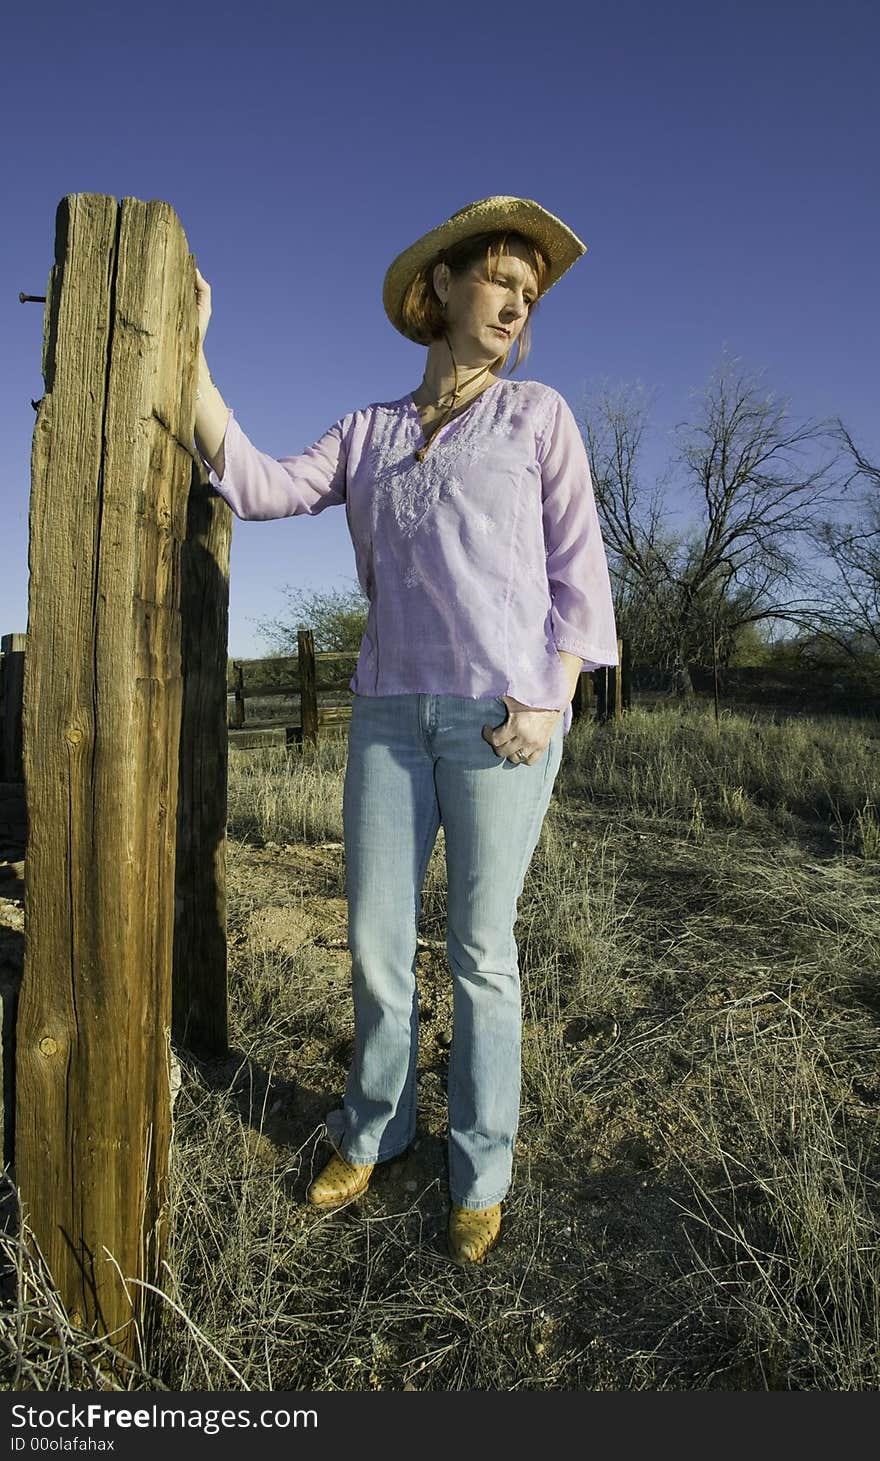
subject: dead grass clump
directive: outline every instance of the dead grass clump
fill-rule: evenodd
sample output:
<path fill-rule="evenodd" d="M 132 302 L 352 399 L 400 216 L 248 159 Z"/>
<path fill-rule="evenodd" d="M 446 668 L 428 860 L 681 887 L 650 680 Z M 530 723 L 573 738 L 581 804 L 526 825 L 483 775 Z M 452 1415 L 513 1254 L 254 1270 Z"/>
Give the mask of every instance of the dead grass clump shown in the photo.
<path fill-rule="evenodd" d="M 849 1129 L 844 1111 L 829 1098 L 828 1063 L 822 1031 L 812 1029 L 802 1010 L 789 1003 L 784 1008 L 786 1031 L 767 1043 L 754 1023 L 728 1035 L 718 1055 L 715 1087 L 697 1129 L 703 1149 L 703 1173 L 688 1165 L 694 1200 L 683 1209 L 689 1220 L 693 1258 L 692 1288 L 705 1323 L 724 1324 L 732 1348 L 727 1369 L 740 1388 L 846 1390 L 874 1389 L 880 1366 L 880 1193 L 871 1143 Z M 730 1134 L 731 1117 L 748 1138 L 732 1149 Z"/>
<path fill-rule="evenodd" d="M 626 903 L 621 896 L 611 829 L 605 829 L 599 838 L 569 817 L 555 801 L 549 810 L 521 896 L 516 927 L 522 981 L 524 1032 L 523 1061 L 524 1119 L 539 1119 L 553 1140 L 560 1131 L 577 1125 L 580 1103 L 577 1092 L 581 1060 L 591 1058 L 597 1041 L 605 1043 L 638 999 L 637 982 L 631 978 L 634 944 L 630 925 L 635 898 Z"/>
<path fill-rule="evenodd" d="M 139 1362 L 133 1361 L 113 1345 L 112 1338 L 97 1338 L 71 1319 L 60 1299 L 33 1232 L 19 1212 L 11 1176 L 4 1170 L 0 1176 L 5 1193 L 4 1231 L 0 1232 L 0 1270 L 2 1274 L 3 1302 L 0 1306 L 0 1389 L 16 1392 L 43 1392 L 81 1390 L 104 1392 L 163 1388 L 145 1366 L 142 1349 Z"/>
<path fill-rule="evenodd" d="M 650 710 L 633 707 L 620 724 L 577 721 L 570 734 L 571 750 L 561 777 L 565 794 L 578 801 L 609 800 L 660 819 L 701 823 L 760 830 L 792 831 L 792 817 L 834 831 L 844 848 L 861 856 L 876 857 L 880 816 L 877 794 L 878 739 L 875 720 L 843 721 L 833 717 L 803 717 L 779 721 L 766 715 L 724 712 L 716 725 L 712 708 L 699 704 L 685 712 L 672 706 Z"/>
<path fill-rule="evenodd" d="M 283 842 L 342 839 L 342 792 L 347 744 L 343 736 L 329 734 L 319 738 L 317 748 L 268 750 L 256 756 L 232 752 L 229 761 L 229 809 L 228 832 L 235 837 L 258 837 L 265 841 Z"/>

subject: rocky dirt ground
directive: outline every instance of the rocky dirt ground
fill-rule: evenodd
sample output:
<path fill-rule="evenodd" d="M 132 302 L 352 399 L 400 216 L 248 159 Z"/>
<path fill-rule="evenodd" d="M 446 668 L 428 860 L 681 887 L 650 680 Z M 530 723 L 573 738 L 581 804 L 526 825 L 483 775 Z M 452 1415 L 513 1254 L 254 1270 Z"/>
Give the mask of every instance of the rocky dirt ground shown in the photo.
<path fill-rule="evenodd" d="M 350 977 L 342 843 L 309 844 L 239 843 L 230 848 L 228 939 L 231 983 L 239 962 L 251 966 L 262 950 L 285 961 L 306 953 L 317 1017 L 304 1016 L 279 1046 L 270 1104 L 261 1119 L 263 1136 L 275 1149 L 266 1157 L 276 1161 L 280 1153 L 298 1149 L 340 1098 L 351 1056 Z M 452 1006 L 444 943 L 438 928 L 429 927 L 419 939 L 418 967 L 420 991 L 419 1134 L 413 1148 L 399 1160 L 389 1163 L 383 1175 L 384 1200 L 399 1207 L 438 1179 L 444 1164 L 446 1064 L 452 1036 Z M 262 1083 L 258 1074 L 252 1096 L 255 1106 L 260 1099 Z M 321 1146 L 314 1155 L 319 1163 L 326 1154 Z M 310 1171 L 304 1171 L 301 1184 L 304 1188 Z"/>

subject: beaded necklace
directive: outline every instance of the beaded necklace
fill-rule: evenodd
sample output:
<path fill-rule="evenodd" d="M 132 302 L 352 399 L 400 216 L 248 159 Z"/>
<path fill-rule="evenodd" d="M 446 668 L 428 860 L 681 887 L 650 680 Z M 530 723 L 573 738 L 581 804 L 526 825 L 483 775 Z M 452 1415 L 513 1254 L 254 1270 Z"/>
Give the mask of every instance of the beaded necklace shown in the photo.
<path fill-rule="evenodd" d="M 458 367 L 450 344 L 450 349 L 455 375 L 455 381 L 449 405 L 435 423 L 429 432 L 425 432 L 425 443 L 414 452 L 415 461 L 423 462 L 430 446 L 443 426 L 449 421 L 457 405 L 462 407 L 476 397 L 486 386 L 481 384 L 480 390 L 474 391 L 463 401 L 459 402 L 459 386 Z M 492 368 L 491 363 L 476 378 L 481 383 Z M 436 403 L 428 403 L 439 405 L 442 395 Z"/>

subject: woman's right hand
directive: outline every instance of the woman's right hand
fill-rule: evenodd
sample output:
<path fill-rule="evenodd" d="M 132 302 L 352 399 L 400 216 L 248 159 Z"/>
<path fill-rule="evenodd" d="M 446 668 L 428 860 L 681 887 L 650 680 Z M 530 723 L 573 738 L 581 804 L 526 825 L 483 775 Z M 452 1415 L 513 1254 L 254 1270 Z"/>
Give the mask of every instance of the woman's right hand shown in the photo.
<path fill-rule="evenodd" d="M 196 298 L 198 314 L 199 334 L 199 347 L 203 345 L 211 314 L 211 287 L 201 274 L 197 266 L 195 266 L 196 286 Z"/>

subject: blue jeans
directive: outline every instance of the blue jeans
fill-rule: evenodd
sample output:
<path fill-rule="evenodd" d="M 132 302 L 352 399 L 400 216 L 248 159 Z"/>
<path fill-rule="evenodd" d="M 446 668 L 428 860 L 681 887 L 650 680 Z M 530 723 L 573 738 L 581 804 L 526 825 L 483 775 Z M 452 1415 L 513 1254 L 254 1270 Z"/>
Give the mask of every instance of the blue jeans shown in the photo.
<path fill-rule="evenodd" d="M 454 1203 L 477 1210 L 498 1203 L 509 1189 L 520 1106 L 521 1013 L 518 954 L 513 932 L 517 903 L 549 803 L 562 752 L 563 728 L 561 715 L 547 750 L 531 767 L 499 757 L 481 735 L 482 725 L 498 726 L 508 715 L 503 701 L 431 693 L 354 698 L 343 797 L 346 879 L 355 1025 L 354 1052 L 342 1109 L 327 1115 L 328 1136 L 354 1165 L 381 1162 L 406 1149 L 415 1135 L 418 1034 L 416 944 L 423 880 L 440 824 L 444 828 L 448 893 L 447 948 L 453 988 L 453 1034 L 447 1087 L 450 1196 Z"/>

